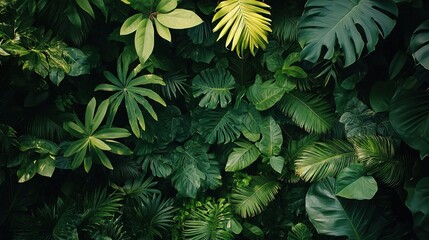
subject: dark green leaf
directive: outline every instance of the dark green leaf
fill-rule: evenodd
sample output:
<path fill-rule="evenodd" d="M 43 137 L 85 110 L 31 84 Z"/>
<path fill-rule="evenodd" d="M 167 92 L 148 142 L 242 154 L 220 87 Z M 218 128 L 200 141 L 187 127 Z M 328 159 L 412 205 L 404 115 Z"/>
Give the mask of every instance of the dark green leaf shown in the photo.
<path fill-rule="evenodd" d="M 412 36 L 410 44 L 410 49 L 413 56 L 415 60 L 428 70 L 429 68 L 429 20 L 426 20 L 417 27 Z"/>
<path fill-rule="evenodd" d="M 280 154 L 282 143 L 283 145 L 283 139 L 282 132 L 280 127 L 272 117 L 266 117 L 263 121 L 261 127 L 261 131 L 262 137 L 261 141 L 256 143 L 256 145 L 263 155 L 270 157 L 275 156 Z"/>
<path fill-rule="evenodd" d="M 253 143 L 245 142 L 235 142 L 235 144 L 239 147 L 234 147 L 232 152 L 228 157 L 228 159 L 225 167 L 225 171 L 229 171 L 233 172 L 241 170 L 245 168 L 257 160 L 260 154 L 259 150 L 256 147 Z"/>
<path fill-rule="evenodd" d="M 372 176 L 366 176 L 364 166 L 360 164 L 351 164 L 350 166 L 345 168 L 341 170 L 336 179 L 335 190 L 336 196 L 338 196 L 350 199 L 363 200 L 372 199 L 377 191 L 378 190 L 377 183 Z"/>

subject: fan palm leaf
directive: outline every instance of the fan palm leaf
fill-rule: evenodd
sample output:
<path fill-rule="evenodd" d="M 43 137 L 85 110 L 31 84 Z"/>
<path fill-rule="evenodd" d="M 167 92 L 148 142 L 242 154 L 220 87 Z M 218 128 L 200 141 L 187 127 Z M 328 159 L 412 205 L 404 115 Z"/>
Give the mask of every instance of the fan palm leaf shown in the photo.
<path fill-rule="evenodd" d="M 266 43 L 268 42 L 267 35 L 271 31 L 270 24 L 271 20 L 263 15 L 270 15 L 270 12 L 266 9 L 271 7 L 270 6 L 258 0 L 226 0 L 219 3 L 216 8 L 216 13 L 213 18 L 212 22 L 219 21 L 213 30 L 213 32 L 221 30 L 219 35 L 218 40 L 224 36 L 229 32 L 227 36 L 225 46 L 227 47 L 231 45 L 230 49 L 235 50 L 239 56 L 243 56 L 244 51 L 249 48 L 251 53 L 255 56 L 255 48 L 265 48 Z"/>
<path fill-rule="evenodd" d="M 354 148 L 350 143 L 339 140 L 332 140 L 328 142 L 317 142 L 303 149 L 295 161 L 295 167 L 297 175 L 298 175 L 306 181 L 317 181 L 327 177 L 333 177 L 341 170 L 349 165 L 356 160 Z"/>
<path fill-rule="evenodd" d="M 269 203 L 274 200 L 275 196 L 278 192 L 280 187 L 279 183 L 274 180 L 261 176 L 257 176 L 252 178 L 251 183 L 247 186 L 237 187 L 233 188 L 231 196 L 231 203 L 237 214 L 244 218 L 252 217 L 262 212 Z"/>

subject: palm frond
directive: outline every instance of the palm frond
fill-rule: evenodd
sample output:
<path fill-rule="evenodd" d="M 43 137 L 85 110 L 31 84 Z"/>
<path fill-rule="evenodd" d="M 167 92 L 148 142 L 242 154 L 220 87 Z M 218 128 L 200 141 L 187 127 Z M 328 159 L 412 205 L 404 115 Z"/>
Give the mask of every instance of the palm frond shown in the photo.
<path fill-rule="evenodd" d="M 232 142 L 238 138 L 241 133 L 238 128 L 240 124 L 239 115 L 233 110 L 206 110 L 198 113 L 201 117 L 198 123 L 198 130 L 208 143 L 212 144 L 216 142 L 219 143 L 227 143 Z"/>
<path fill-rule="evenodd" d="M 299 3 L 295 2 L 280 1 L 273 3 L 272 17 L 273 15 L 272 29 L 274 38 L 281 42 L 297 42 L 298 26 L 298 22 L 302 14 L 302 10 Z M 289 14 L 285 14 L 286 11 Z"/>
<path fill-rule="evenodd" d="M 227 36 L 225 46 L 227 47 L 231 44 L 230 48 L 233 52 L 234 48 L 239 56 L 243 56 L 244 51 L 249 48 L 252 55 L 255 55 L 255 48 L 265 48 L 266 43 L 268 42 L 267 35 L 271 31 L 270 24 L 271 20 L 263 15 L 270 15 L 270 12 L 266 9 L 271 7 L 267 4 L 257 0 L 248 0 L 244 1 L 238 0 L 226 0 L 219 3 L 216 8 L 216 13 L 213 18 L 213 22 L 220 20 L 212 31 L 215 32 L 221 30 L 218 40 L 224 36 L 229 32 Z"/>
<path fill-rule="evenodd" d="M 105 220 L 98 231 L 95 231 L 91 233 L 92 240 L 93 239 L 103 239 L 122 240 L 130 240 L 129 234 L 125 231 L 124 225 L 122 220 L 119 216 L 117 218 Z"/>
<path fill-rule="evenodd" d="M 180 95 L 184 95 L 188 93 L 188 89 L 189 87 L 187 83 L 187 78 L 190 77 L 186 74 L 185 74 L 180 71 L 176 71 L 174 72 L 168 73 L 163 76 L 163 81 L 164 79 L 165 86 L 162 87 L 156 86 L 157 89 L 160 89 L 162 95 L 168 99 L 170 100 L 176 98 Z"/>
<path fill-rule="evenodd" d="M 299 126 L 304 129 L 308 132 L 313 133 L 324 133 L 328 132 L 331 128 L 335 119 L 334 115 L 334 111 L 327 101 L 326 101 L 318 95 L 313 93 L 305 93 L 297 91 L 292 91 L 284 95 L 280 103 L 281 111 L 291 117 L 294 122 Z"/>
<path fill-rule="evenodd" d="M 356 150 L 356 154 L 359 161 L 363 163 L 368 174 L 372 175 L 384 183 L 390 186 L 396 186 L 403 181 L 407 168 L 407 157 L 404 155 L 398 155 L 395 151 L 395 144 L 393 139 L 379 136 L 365 136 L 367 137 L 356 138 L 352 140 L 354 146 Z"/>
<path fill-rule="evenodd" d="M 266 177 L 258 176 L 254 176 L 248 186 L 242 186 L 234 187 L 232 191 L 231 198 L 231 202 L 234 209 L 237 214 L 244 218 L 252 217 L 262 212 L 269 203 L 274 200 L 276 194 L 278 193 L 280 186 L 275 180 L 270 179 Z"/>
<path fill-rule="evenodd" d="M 158 183 L 152 179 L 155 177 L 151 176 L 146 179 L 143 178 L 143 177 L 136 179 L 132 181 L 127 181 L 123 187 L 118 188 L 119 192 L 128 197 L 145 199 L 155 194 L 159 194 L 160 192 L 159 190 L 154 188 L 154 186 Z"/>
<path fill-rule="evenodd" d="M 295 166 L 296 172 L 300 177 L 306 181 L 317 181 L 327 177 L 333 177 L 341 170 L 349 165 L 356 160 L 355 153 L 353 146 L 347 142 L 340 140 L 332 140 L 328 142 L 317 142 L 303 149 L 303 150 L 295 161 Z"/>

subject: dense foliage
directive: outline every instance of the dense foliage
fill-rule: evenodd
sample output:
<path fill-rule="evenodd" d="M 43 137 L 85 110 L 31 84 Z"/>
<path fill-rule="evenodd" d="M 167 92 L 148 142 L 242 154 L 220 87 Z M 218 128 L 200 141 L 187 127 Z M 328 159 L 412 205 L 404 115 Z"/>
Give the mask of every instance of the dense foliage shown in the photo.
<path fill-rule="evenodd" d="M 420 0 L 265 0 L 2 0 L 0 4 L 0 225 L 0 239 L 214 239 L 390 239 L 429 239 L 429 7 L 429 2 Z"/>

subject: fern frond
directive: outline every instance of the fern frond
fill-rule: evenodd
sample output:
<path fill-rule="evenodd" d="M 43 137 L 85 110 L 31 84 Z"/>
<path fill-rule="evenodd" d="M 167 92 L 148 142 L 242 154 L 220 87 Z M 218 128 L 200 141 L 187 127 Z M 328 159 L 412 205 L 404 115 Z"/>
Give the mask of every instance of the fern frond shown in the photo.
<path fill-rule="evenodd" d="M 215 32 L 221 30 L 217 41 L 228 33 L 225 45 L 227 48 L 231 44 L 230 48 L 233 52 L 234 48 L 239 56 L 243 56 L 244 51 L 249 48 L 252 55 L 255 55 L 255 48 L 265 48 L 265 46 L 268 41 L 267 37 L 268 33 L 272 31 L 270 27 L 271 20 L 263 15 L 270 15 L 270 12 L 267 10 L 270 6 L 258 0 L 226 0 L 219 3 L 216 8 L 216 13 L 213 18 L 213 22 L 220 20 L 212 31 Z"/>
<path fill-rule="evenodd" d="M 252 217 L 262 212 L 269 203 L 274 200 L 276 194 L 278 193 L 280 186 L 277 182 L 266 177 L 257 176 L 252 178 L 249 186 L 241 186 L 233 188 L 231 196 L 231 202 L 237 214 L 244 218 Z"/>
<path fill-rule="evenodd" d="M 318 95 L 313 93 L 307 93 L 296 91 L 292 91 L 284 95 L 280 103 L 281 111 L 291 117 L 293 122 L 302 128 L 311 133 L 324 133 L 328 132 L 331 128 L 335 119 L 334 115 L 334 111 L 327 101 L 326 101 Z"/>
<path fill-rule="evenodd" d="M 354 149 L 352 145 L 347 142 L 339 140 L 332 140 L 328 142 L 318 142 L 305 148 L 298 156 L 297 160 L 295 160 L 295 166 L 296 172 L 303 180 L 312 182 L 320 180 L 327 177 L 333 177 L 341 170 L 349 165 L 356 160 Z"/>

